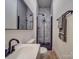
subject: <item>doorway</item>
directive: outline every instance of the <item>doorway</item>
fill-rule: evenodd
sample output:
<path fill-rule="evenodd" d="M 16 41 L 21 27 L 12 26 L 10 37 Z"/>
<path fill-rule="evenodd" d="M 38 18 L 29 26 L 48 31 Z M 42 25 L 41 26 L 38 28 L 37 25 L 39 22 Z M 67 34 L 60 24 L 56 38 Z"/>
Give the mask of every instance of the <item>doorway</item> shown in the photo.
<path fill-rule="evenodd" d="M 44 14 L 38 14 L 37 19 L 37 43 L 39 43 L 41 47 L 45 47 L 49 50 L 52 50 L 52 16 L 48 16 Z"/>

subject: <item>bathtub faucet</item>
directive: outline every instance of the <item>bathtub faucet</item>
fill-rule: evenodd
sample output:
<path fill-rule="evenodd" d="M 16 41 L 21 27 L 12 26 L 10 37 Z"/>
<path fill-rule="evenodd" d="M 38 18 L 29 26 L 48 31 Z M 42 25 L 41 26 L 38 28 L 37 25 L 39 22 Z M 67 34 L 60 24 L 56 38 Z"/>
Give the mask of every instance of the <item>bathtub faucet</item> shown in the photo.
<path fill-rule="evenodd" d="M 11 45 L 12 41 L 16 41 L 19 45 L 19 40 L 13 38 L 13 40 L 12 38 L 9 42 L 9 48 L 8 48 L 6 53 L 5 56 L 7 56 L 13 52 L 14 50 L 15 52 L 15 46 L 18 44 L 12 45 L 12 43 Z"/>
<path fill-rule="evenodd" d="M 17 44 L 16 44 L 12 46 L 10 45 L 12 45 L 11 42 L 13 41 L 17 41 L 15 42 L 19 43 L 19 40 L 15 39 L 11 39 L 9 42 L 9 53 L 13 52 L 15 49 L 14 49 Z"/>

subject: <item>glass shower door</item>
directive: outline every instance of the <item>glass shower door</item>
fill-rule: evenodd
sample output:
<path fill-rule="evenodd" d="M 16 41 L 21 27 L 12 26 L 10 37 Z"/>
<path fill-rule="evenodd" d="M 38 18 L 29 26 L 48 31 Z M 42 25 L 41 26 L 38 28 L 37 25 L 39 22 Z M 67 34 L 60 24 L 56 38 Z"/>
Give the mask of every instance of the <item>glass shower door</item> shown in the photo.
<path fill-rule="evenodd" d="M 52 49 L 51 45 L 52 45 L 51 39 L 52 41 L 51 34 L 51 29 L 52 31 L 51 26 L 51 17 L 50 16 L 46 16 L 38 15 L 37 24 L 37 40 L 40 45 L 49 49 Z"/>

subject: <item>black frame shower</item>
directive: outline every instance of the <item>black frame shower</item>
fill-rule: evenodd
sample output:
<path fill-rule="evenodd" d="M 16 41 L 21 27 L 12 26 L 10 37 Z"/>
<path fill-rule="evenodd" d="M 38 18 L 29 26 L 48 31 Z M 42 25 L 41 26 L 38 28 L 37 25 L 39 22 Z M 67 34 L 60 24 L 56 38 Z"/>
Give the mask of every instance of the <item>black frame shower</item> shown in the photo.
<path fill-rule="evenodd" d="M 52 27 L 53 27 L 52 24 L 53 24 L 52 19 L 53 17 L 51 15 L 51 34 L 50 32 L 51 36 L 51 37 L 50 41 L 51 39 L 50 44 L 40 43 L 38 41 L 38 15 L 37 17 L 37 27 L 36 25 L 37 29 L 36 34 L 37 34 L 36 39 L 36 43 L 40 44 L 41 47 L 45 47 L 49 50 L 52 50 L 52 44 L 53 46 L 52 40 L 53 42 L 52 35 L 52 30 L 53 32 Z M 45 36 L 45 33 L 44 34 Z"/>

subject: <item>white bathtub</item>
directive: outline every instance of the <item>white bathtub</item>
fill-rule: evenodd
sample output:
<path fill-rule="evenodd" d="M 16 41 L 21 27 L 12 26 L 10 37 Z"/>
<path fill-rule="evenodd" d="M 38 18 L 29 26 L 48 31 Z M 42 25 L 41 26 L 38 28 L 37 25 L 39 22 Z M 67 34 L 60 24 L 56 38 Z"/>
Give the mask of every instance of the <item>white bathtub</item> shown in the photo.
<path fill-rule="evenodd" d="M 39 59 L 39 51 L 40 45 L 38 44 L 20 44 L 16 46 L 16 50 L 11 54 L 7 57 L 5 58 L 8 59 Z"/>

